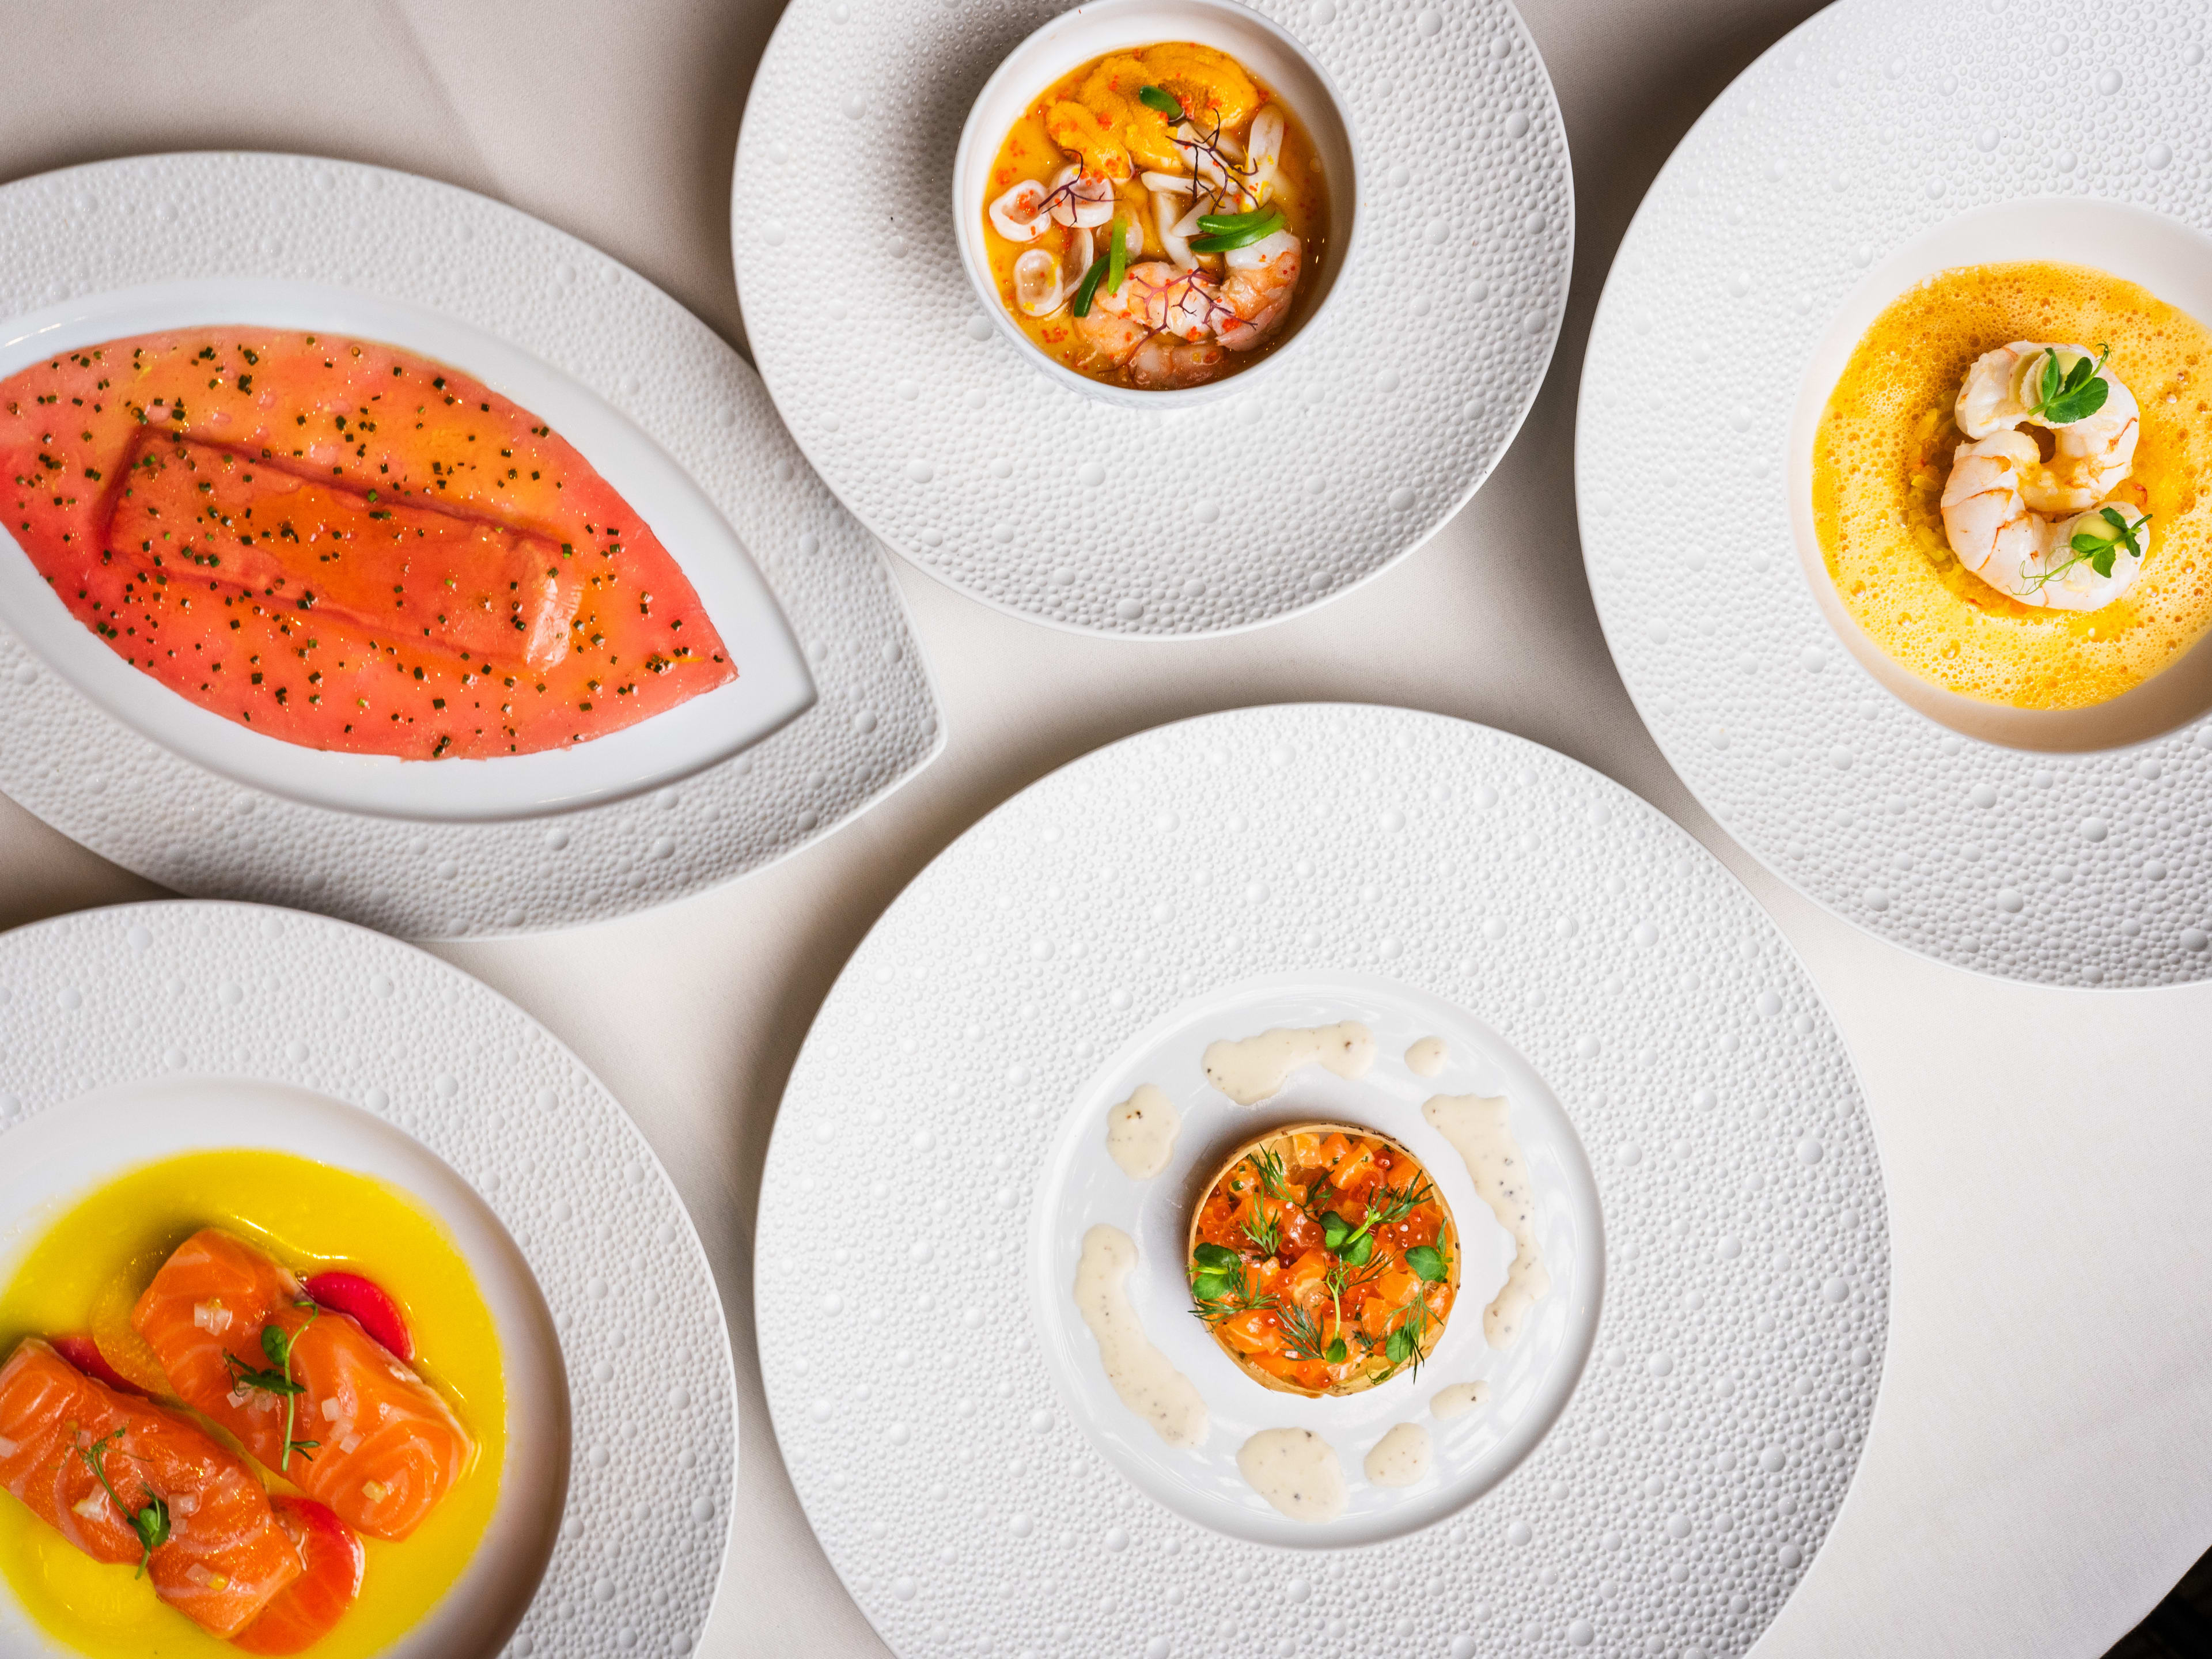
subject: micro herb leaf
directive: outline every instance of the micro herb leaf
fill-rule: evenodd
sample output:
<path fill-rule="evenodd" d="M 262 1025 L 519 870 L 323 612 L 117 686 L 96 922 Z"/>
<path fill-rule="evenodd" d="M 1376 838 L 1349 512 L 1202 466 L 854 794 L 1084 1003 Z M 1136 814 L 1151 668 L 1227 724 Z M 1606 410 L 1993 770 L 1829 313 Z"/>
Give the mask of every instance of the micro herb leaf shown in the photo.
<path fill-rule="evenodd" d="M 1084 318 L 1089 314 L 1097 291 L 1107 275 L 1111 260 L 1111 250 L 1094 259 L 1078 285 L 1073 296 L 1072 309 L 1074 317 Z"/>
<path fill-rule="evenodd" d="M 1204 1268 L 1218 1271 L 1233 1271 L 1241 1267 L 1241 1258 L 1237 1251 L 1229 1247 L 1213 1243 L 1200 1243 L 1194 1250 L 1194 1259 Z"/>
<path fill-rule="evenodd" d="M 1342 1252 L 1343 1260 L 1351 1267 L 1357 1268 L 1365 1265 L 1372 1255 L 1375 1242 L 1371 1235 L 1363 1232 L 1352 1240 Z"/>
<path fill-rule="evenodd" d="M 1351 1224 L 1337 1212 L 1328 1212 L 1321 1218 L 1324 1244 L 1331 1252 L 1340 1252 L 1354 1231 Z"/>
<path fill-rule="evenodd" d="M 1339 1336 L 1331 1340 L 1323 1352 L 1323 1359 L 1332 1365 L 1344 1364 L 1349 1352 L 1342 1338 Z"/>
<path fill-rule="evenodd" d="M 2100 373 L 2109 356 L 2109 346 L 2100 343 L 2097 358 L 2081 357 L 2062 374 L 2056 352 L 2045 351 L 2037 403 L 2027 414 L 2054 427 L 2072 424 L 2096 413 L 2106 403 L 2110 387 Z"/>
<path fill-rule="evenodd" d="M 1109 243 L 1108 252 L 1109 264 L 1105 282 L 1106 292 L 1117 295 L 1122 288 L 1127 269 L 1127 228 L 1123 215 L 1118 211 L 1113 216 L 1109 231 Z"/>
<path fill-rule="evenodd" d="M 1140 89 L 1139 94 L 1139 100 L 1147 106 L 1170 118 L 1180 118 L 1183 112 L 1181 102 L 1173 94 L 1157 85 L 1147 85 Z"/>
<path fill-rule="evenodd" d="M 1385 1357 L 1395 1365 L 1403 1365 L 1411 1358 L 1415 1347 L 1415 1339 L 1409 1327 L 1402 1326 L 1389 1334 L 1385 1345 Z"/>
<path fill-rule="evenodd" d="M 298 1398 L 306 1389 L 291 1379 L 291 1362 L 298 1332 L 288 1332 L 274 1322 L 264 1324 L 259 1334 L 259 1345 L 271 1368 L 255 1370 L 232 1353 L 224 1353 L 225 1363 L 231 1368 L 234 1389 L 252 1389 L 283 1397 L 285 1401 L 284 1447 L 279 1463 L 280 1473 L 289 1469 L 289 1457 L 296 1451 L 309 1462 L 320 1442 L 294 1439 Z M 294 1304 L 306 1310 L 307 1322 L 313 1322 L 320 1309 L 309 1299 Z"/>
<path fill-rule="evenodd" d="M 82 1449 L 79 1454 L 118 1511 L 130 1525 L 142 1545 L 142 1556 L 136 1576 L 143 1577 L 153 1551 L 167 1543 L 171 1534 L 171 1513 L 167 1502 L 141 1486 L 146 1503 L 135 1512 L 121 1500 L 105 1468 L 106 1452 L 121 1438 L 126 1429 L 120 1427 Z"/>
<path fill-rule="evenodd" d="M 2139 560 L 2145 556 L 2141 533 L 2150 515 L 2131 521 L 2118 509 L 2107 505 L 2099 511 L 2109 529 L 2100 535 L 2094 528 L 2075 532 L 2068 544 L 2073 556 L 2045 572 L 2035 582 L 2038 588 L 2060 576 L 2077 564 L 2087 562 L 2101 579 L 2111 575 L 2119 551 L 2124 550 L 2130 557 Z"/>
<path fill-rule="evenodd" d="M 1443 1282 L 1448 1276 L 1448 1267 L 1441 1250 L 1431 1245 L 1415 1246 L 1405 1253 L 1406 1264 L 1425 1282 Z"/>

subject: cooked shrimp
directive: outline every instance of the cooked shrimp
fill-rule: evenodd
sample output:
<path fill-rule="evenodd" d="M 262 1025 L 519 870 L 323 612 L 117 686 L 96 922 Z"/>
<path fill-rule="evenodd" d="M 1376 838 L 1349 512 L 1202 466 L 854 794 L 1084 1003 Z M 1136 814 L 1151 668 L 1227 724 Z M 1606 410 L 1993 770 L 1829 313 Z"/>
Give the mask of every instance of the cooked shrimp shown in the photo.
<path fill-rule="evenodd" d="M 1147 335 L 1128 362 L 1133 376 L 1140 386 L 1156 389 L 1173 389 L 1198 385 L 1213 379 L 1224 356 L 1222 346 L 1209 340 L 1178 341 L 1162 332 Z"/>
<path fill-rule="evenodd" d="M 2057 525 L 2034 509 L 2025 496 L 2025 479 L 2042 465 L 2035 441 L 2018 430 L 2001 430 L 1958 448 L 1941 502 L 1948 540 L 1962 563 L 1989 586 L 2025 605 L 2076 611 L 2096 610 L 2123 595 L 2139 576 L 2148 545 L 2147 515 L 2124 501 L 2105 503 L 2122 520 L 2119 526 L 2103 517 L 2104 507 L 2075 515 Z M 2097 554 L 2111 551 L 2105 575 L 2094 568 Z"/>
<path fill-rule="evenodd" d="M 1221 309 L 1219 295 L 1212 277 L 1203 270 L 1181 270 L 1165 262 L 1148 261 L 1129 268 L 1119 294 L 1098 295 L 1098 302 L 1156 331 L 1162 331 L 1190 343 L 1202 340 L 1213 331 L 1215 320 Z"/>
<path fill-rule="evenodd" d="M 1150 330 L 1122 312 L 1094 303 L 1087 315 L 1074 319 L 1075 331 L 1091 352 L 1116 368 L 1123 367 L 1152 335 Z"/>
<path fill-rule="evenodd" d="M 2017 341 L 1982 354 L 1969 370 L 1957 399 L 1955 418 L 1964 435 L 1977 441 L 2028 422 L 2054 433 L 2052 459 L 2022 471 L 2022 495 L 2032 510 L 2045 514 L 2081 511 L 2098 504 L 2126 477 L 2131 467 L 2139 428 L 2139 409 L 2130 390 L 2105 367 L 2095 371 L 2106 387 L 2105 400 L 2096 411 L 2070 422 L 2053 422 L 2041 410 L 2040 394 L 2047 364 L 2055 362 L 2063 375 L 2094 356 L 2083 346 Z"/>
<path fill-rule="evenodd" d="M 1224 256 L 1230 271 L 1221 290 L 1221 300 L 1230 315 L 1217 319 L 1220 343 L 1232 350 L 1252 350 L 1273 333 L 1286 319 L 1303 263 L 1300 239 L 1286 231 L 1279 231 L 1246 247 L 1232 250 Z"/>

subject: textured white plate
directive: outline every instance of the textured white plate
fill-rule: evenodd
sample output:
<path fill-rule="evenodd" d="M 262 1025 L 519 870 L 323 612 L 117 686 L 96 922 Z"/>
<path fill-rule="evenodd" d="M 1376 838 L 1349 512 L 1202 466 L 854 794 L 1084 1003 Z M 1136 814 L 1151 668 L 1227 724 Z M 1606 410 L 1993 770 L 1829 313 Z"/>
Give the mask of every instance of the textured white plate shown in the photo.
<path fill-rule="evenodd" d="M 941 740 L 927 678 L 878 550 L 806 470 L 747 366 L 698 321 L 632 273 L 572 238 L 490 200 L 408 175 L 300 156 L 185 154 L 94 164 L 0 187 L 0 339 L 39 324 L 129 330 L 146 304 L 207 315 L 228 283 L 241 306 L 309 307 L 405 336 L 398 343 L 483 357 L 489 379 L 559 403 L 660 501 L 720 531 L 699 538 L 702 596 L 721 592 L 732 617 L 761 614 L 742 559 L 749 552 L 795 634 L 817 695 L 812 707 L 739 755 L 732 748 L 789 714 L 790 696 L 769 708 L 649 721 L 512 785 L 483 781 L 507 763 L 462 763 L 447 791 L 435 783 L 381 791 L 376 763 L 311 755 L 289 781 L 228 728 L 198 742 L 180 699 L 113 685 L 80 660 L 82 628 L 58 613 L 30 636 L 0 628 L 0 790 L 102 854 L 167 884 L 197 893 L 293 902 L 417 937 L 496 933 L 572 925 L 668 901 L 779 857 L 865 806 L 930 758 Z"/>
<path fill-rule="evenodd" d="M 1742 1652 L 1766 1625 L 1826 1534 L 1863 1447 L 1885 1344 L 1889 1248 L 1879 1165 L 1851 1067 L 1808 980 L 1763 912 L 1686 835 L 1601 776 L 1519 739 L 1447 719 L 1381 708 L 1297 706 L 1221 714 L 1148 732 L 1073 763 L 1001 807 L 936 860 L 885 914 L 831 992 L 793 1071 L 765 1170 L 756 1283 L 764 1379 L 782 1449 L 809 1516 L 853 1594 L 896 1651 L 916 1656 L 997 1645 L 1044 1654 L 1326 1651 L 1377 1655 Z M 1097 1101 L 1225 1006 L 1298 995 L 1460 1022 L 1469 1047 L 1440 1084 L 1504 1077 L 1517 1056 L 1561 1107 L 1594 1176 L 1602 1231 L 1588 1265 L 1603 1295 L 1589 1360 L 1553 1426 L 1409 1520 L 1423 1528 L 1355 1553 L 1285 1549 L 1225 1534 L 1127 1478 L 1108 1443 L 1124 1430 L 1070 1374 L 1083 1356 L 1037 1287 L 1039 1245 L 1065 1236 L 1062 1138 L 1091 1132 Z"/>
<path fill-rule="evenodd" d="M 2212 975 L 2212 732 L 2161 685 L 2103 750 L 2079 751 L 2085 732 L 1976 722 L 1923 695 L 1910 707 L 1860 659 L 1859 641 L 1830 623 L 1797 553 L 1792 508 L 1805 483 L 1795 436 L 1811 370 L 1884 281 L 1903 288 L 1929 257 L 2021 258 L 2036 216 L 2002 205 L 2043 198 L 2177 303 L 2192 297 L 2154 273 L 2163 241 L 2095 204 L 2124 204 L 2212 231 L 2212 87 L 2203 11 L 2123 2 L 2091 15 L 2055 0 L 1933 9 L 1905 0 L 1845 0 L 1796 29 L 1753 65 L 1701 119 L 1662 171 L 1622 246 L 1595 319 L 1579 410 L 1577 492 L 1593 594 L 1625 682 L 1670 761 L 1708 808 L 1760 859 L 1818 902 L 1909 949 L 1981 971 L 2059 984 L 2143 987 Z"/>
<path fill-rule="evenodd" d="M 369 932 L 314 916 L 241 904 L 173 902 L 82 913 L 0 936 L 0 1260 L 27 1247 L 54 1206 L 124 1168 L 191 1147 L 258 1146 L 298 1152 L 395 1180 L 443 1215 L 477 1273 L 502 1334 L 510 1392 L 508 1467 L 491 1530 L 462 1583 L 403 1654 L 487 1659 L 513 1636 L 509 1653 L 588 1656 L 685 1652 L 706 1623 L 726 1547 L 736 1456 L 732 1362 L 719 1301 L 703 1252 L 667 1177 L 626 1115 L 574 1056 L 520 1011 L 444 963 Z M 21 1613 L 0 1589 L 0 1646 L 30 1642 Z M 639 1379 L 641 1322 L 653 1332 L 650 1387 Z M 660 1427 L 648 1455 L 639 1434 L 641 1411 Z"/>
<path fill-rule="evenodd" d="M 1486 477 L 1519 426 L 1547 368 L 1565 306 L 1572 251 L 1571 184 L 1565 133 L 1541 58 L 1507 1 L 1268 0 L 1257 7 L 1312 51 L 1345 97 L 1361 152 L 1360 247 L 1320 329 L 1255 389 L 1174 416 L 1112 407 L 1054 383 L 985 314 L 961 264 L 950 208 L 952 161 L 971 104 L 999 62 L 1066 0 L 1004 0 L 994 7 L 923 5 L 907 0 L 793 0 L 753 82 L 734 173 L 732 234 L 749 342 L 797 441 L 848 507 L 907 556 L 953 585 L 1000 607 L 1080 629 L 1152 635 L 1202 634 L 1258 624 L 1322 600 L 1378 572 L 1438 528 Z"/>

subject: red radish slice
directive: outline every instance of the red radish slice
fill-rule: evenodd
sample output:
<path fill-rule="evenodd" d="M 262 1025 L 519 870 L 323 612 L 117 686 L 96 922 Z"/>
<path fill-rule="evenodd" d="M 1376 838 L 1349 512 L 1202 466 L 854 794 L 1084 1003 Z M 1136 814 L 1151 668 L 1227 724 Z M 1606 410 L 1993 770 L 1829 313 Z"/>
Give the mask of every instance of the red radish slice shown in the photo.
<path fill-rule="evenodd" d="M 327 1310 L 352 1316 L 368 1335 L 404 1363 L 412 1363 L 412 1339 L 398 1304 L 374 1281 L 353 1273 L 339 1271 L 313 1275 L 304 1281 L 304 1288 L 315 1303 Z"/>
<path fill-rule="evenodd" d="M 232 1641 L 242 1650 L 258 1655 L 291 1655 L 309 1648 L 331 1631 L 358 1596 L 366 1565 L 362 1540 L 327 1507 L 304 1498 L 280 1496 L 270 1500 L 276 1518 L 297 1547 L 306 1571 L 284 1589 Z"/>
<path fill-rule="evenodd" d="M 137 1398 L 148 1398 L 146 1392 L 125 1378 L 111 1365 L 89 1334 L 76 1334 L 49 1338 L 49 1346 L 80 1371 L 113 1389 Z"/>

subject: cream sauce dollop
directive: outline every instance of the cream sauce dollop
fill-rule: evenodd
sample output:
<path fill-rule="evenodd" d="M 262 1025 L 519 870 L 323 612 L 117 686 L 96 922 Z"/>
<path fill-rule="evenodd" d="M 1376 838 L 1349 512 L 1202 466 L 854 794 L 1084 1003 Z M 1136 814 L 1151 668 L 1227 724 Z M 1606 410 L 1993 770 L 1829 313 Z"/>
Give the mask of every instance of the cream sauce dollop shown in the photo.
<path fill-rule="evenodd" d="M 1348 1021 L 1328 1026 L 1306 1029 L 1276 1028 L 1240 1041 L 1219 1040 L 1209 1044 L 1202 1056 L 1203 1070 L 1214 1086 L 1240 1105 L 1253 1106 L 1281 1091 L 1293 1073 L 1305 1065 L 1318 1064 L 1347 1080 L 1362 1077 L 1372 1065 L 1376 1050 L 1374 1034 L 1362 1023 Z"/>
<path fill-rule="evenodd" d="M 1449 1385 L 1440 1390 L 1431 1399 L 1430 1409 L 1432 1415 L 1441 1420 L 1448 1420 L 1466 1414 L 1487 1401 L 1491 1390 L 1486 1381 L 1475 1380 Z"/>
<path fill-rule="evenodd" d="M 1128 1098 L 1113 1107 L 1108 1114 L 1107 1148 L 1116 1164 L 1133 1180 L 1147 1180 L 1159 1174 L 1169 1164 L 1180 1127 L 1180 1115 L 1170 1097 L 1155 1085 L 1140 1085 Z"/>
<path fill-rule="evenodd" d="M 1370 1484 L 1386 1488 L 1405 1487 L 1415 1484 L 1430 1471 L 1431 1447 L 1428 1431 L 1418 1423 L 1402 1422 L 1393 1426 L 1368 1452 L 1364 1461 L 1364 1471 Z"/>
<path fill-rule="evenodd" d="M 1085 1232 L 1073 1294 L 1084 1322 L 1097 1341 L 1106 1375 L 1126 1407 L 1146 1419 L 1167 1444 L 1181 1447 L 1196 1445 L 1206 1438 L 1209 1411 L 1197 1388 L 1149 1340 L 1123 1287 L 1139 1258 L 1135 1243 L 1124 1231 L 1100 1223 Z"/>
<path fill-rule="evenodd" d="M 1552 1286 L 1534 1233 L 1534 1194 L 1526 1161 L 1510 1129 L 1507 1098 L 1467 1095 L 1433 1097 L 1423 1105 L 1423 1116 L 1457 1150 L 1466 1164 L 1477 1192 L 1515 1242 L 1516 1253 L 1502 1287 L 1484 1312 L 1485 1338 L 1493 1349 L 1510 1349 L 1518 1340 L 1529 1310 Z"/>
<path fill-rule="evenodd" d="M 1338 1516 L 1346 1506 L 1346 1482 L 1336 1449 L 1309 1429 L 1278 1428 L 1258 1431 L 1244 1443 L 1237 1455 L 1238 1467 L 1247 1481 L 1279 1511 L 1297 1522 L 1322 1522 Z"/>
<path fill-rule="evenodd" d="M 1431 1035 L 1417 1040 L 1407 1050 L 1404 1058 L 1409 1070 L 1424 1078 L 1432 1078 L 1439 1074 L 1449 1060 L 1449 1048 L 1444 1040 Z"/>

